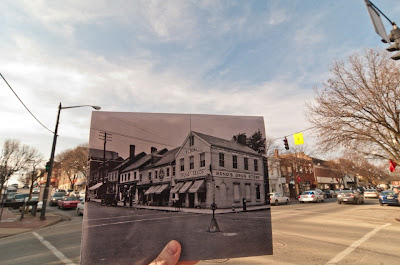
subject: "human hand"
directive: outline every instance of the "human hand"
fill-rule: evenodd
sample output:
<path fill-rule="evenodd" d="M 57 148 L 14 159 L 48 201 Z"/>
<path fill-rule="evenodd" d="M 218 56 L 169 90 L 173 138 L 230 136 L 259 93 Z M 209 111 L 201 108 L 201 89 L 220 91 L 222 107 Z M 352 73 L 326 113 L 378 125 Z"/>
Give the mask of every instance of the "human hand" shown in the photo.
<path fill-rule="evenodd" d="M 149 265 L 189 265 L 196 264 L 200 261 L 190 261 L 178 262 L 181 252 L 181 247 L 180 243 L 174 240 L 172 240 L 167 244 L 155 260 L 150 263 Z"/>

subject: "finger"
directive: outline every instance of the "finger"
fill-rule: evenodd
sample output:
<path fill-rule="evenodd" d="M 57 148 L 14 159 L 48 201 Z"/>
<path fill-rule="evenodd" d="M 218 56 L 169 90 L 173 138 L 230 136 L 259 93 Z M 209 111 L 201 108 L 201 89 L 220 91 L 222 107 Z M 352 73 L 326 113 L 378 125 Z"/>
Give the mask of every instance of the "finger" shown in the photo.
<path fill-rule="evenodd" d="M 180 256 L 181 250 L 181 246 L 178 241 L 172 240 L 165 247 L 154 261 L 149 264 L 150 265 L 173 265 L 177 264 L 178 261 Z"/>

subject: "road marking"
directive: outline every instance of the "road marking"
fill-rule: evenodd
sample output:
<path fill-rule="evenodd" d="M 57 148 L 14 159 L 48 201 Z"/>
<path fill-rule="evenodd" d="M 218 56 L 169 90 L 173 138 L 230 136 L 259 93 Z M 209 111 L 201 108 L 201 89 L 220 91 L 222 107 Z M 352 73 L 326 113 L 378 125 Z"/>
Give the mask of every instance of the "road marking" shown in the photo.
<path fill-rule="evenodd" d="M 44 246 L 45 245 L 48 249 L 52 251 L 54 255 L 58 257 L 62 262 L 68 265 L 77 265 L 74 263 L 63 254 L 59 251 L 52 245 L 42 237 L 42 236 L 35 232 L 33 232 L 33 236 L 34 234 Z"/>
<path fill-rule="evenodd" d="M 113 217 L 113 216 L 101 218 L 88 219 L 84 219 L 83 222 L 88 222 L 100 220 L 111 219 L 123 218 L 130 217 L 136 217 L 139 215 L 132 214 L 131 215 L 119 216 Z M 160 215 L 159 213 L 153 213 L 149 214 L 145 214 L 139 216 L 143 217 L 141 216 L 147 216 Z"/>
<path fill-rule="evenodd" d="M 102 226 L 115 225 L 129 223 L 139 222 L 146 221 L 161 220 L 163 219 L 178 218 L 192 216 L 198 216 L 198 214 L 193 214 L 193 215 L 175 216 L 166 217 L 152 218 L 142 219 L 126 221 L 117 222 L 104 224 L 95 225 L 91 225 L 83 226 L 86 228 L 97 227 Z"/>
<path fill-rule="evenodd" d="M 336 264 L 349 254 L 359 246 L 375 234 L 386 227 L 392 225 L 389 223 L 386 224 L 376 228 L 357 241 L 355 242 L 346 249 L 337 255 L 332 259 L 326 263 L 326 265 L 331 264 Z"/>

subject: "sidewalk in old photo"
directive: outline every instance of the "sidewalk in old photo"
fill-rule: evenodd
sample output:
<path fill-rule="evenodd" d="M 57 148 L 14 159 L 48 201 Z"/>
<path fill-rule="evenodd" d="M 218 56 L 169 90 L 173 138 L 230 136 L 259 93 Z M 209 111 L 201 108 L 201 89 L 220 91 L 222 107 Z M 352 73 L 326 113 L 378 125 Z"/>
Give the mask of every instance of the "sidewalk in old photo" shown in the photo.
<path fill-rule="evenodd" d="M 0 222 L 0 238 L 14 235 L 30 231 L 55 224 L 61 221 L 61 217 L 57 215 L 46 214 L 46 220 L 39 220 L 40 212 L 35 215 L 37 216 L 32 216 L 31 213 L 26 213 L 24 217 L 20 222 L 21 212 L 14 213 L 7 208 L 4 208 L 1 221 Z"/>
<path fill-rule="evenodd" d="M 174 207 L 164 206 L 153 206 L 137 204 L 133 204 L 131 208 L 140 209 L 157 210 L 161 211 L 182 212 L 192 213 L 207 214 L 212 214 L 212 209 L 185 208 L 181 207 L 183 208 L 178 209 Z M 230 208 L 226 209 L 216 209 L 215 214 L 220 214 L 236 212 L 240 212 L 244 211 L 242 207 L 238 208 L 235 208 L 234 210 Z M 250 206 L 246 207 L 246 211 L 257 211 L 261 210 L 270 209 L 270 205 L 263 205 L 259 206 Z M 101 199 L 91 199 L 91 201 L 95 202 L 100 203 Z M 117 206 L 122 207 L 124 207 L 124 203 L 122 202 L 118 202 Z M 129 202 L 128 204 L 127 202 L 126 207 L 129 207 Z"/>

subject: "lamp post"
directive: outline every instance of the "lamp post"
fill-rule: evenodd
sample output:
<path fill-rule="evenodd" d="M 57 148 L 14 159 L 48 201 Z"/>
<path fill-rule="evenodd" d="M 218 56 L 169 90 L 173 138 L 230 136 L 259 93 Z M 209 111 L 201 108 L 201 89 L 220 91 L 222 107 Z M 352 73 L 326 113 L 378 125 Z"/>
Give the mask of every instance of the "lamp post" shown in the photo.
<path fill-rule="evenodd" d="M 57 139 L 58 126 L 59 122 L 60 113 L 62 109 L 66 109 L 84 107 L 91 107 L 96 110 L 100 110 L 102 108 L 98 106 L 86 105 L 82 105 L 72 106 L 62 107 L 61 103 L 60 102 L 58 109 L 58 111 L 56 123 L 54 134 L 52 147 L 51 154 L 49 162 L 48 174 L 47 176 L 46 183 L 43 196 L 43 204 L 40 217 L 40 220 L 46 220 L 45 213 L 46 212 L 47 200 L 49 192 L 49 187 L 51 179 L 52 172 L 56 145 Z"/>

